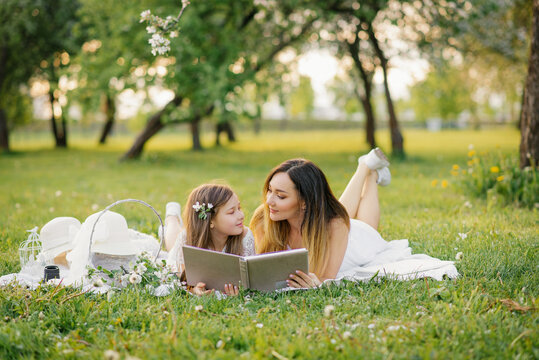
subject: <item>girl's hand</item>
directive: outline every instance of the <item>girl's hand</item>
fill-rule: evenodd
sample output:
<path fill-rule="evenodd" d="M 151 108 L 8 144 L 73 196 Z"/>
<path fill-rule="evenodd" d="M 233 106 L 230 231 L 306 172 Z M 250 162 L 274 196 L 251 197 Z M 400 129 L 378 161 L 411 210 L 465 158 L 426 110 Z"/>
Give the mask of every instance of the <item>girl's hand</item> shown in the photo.
<path fill-rule="evenodd" d="M 224 293 L 229 296 L 237 296 L 239 293 L 239 289 L 237 286 L 230 284 L 225 284 L 224 289 Z"/>
<path fill-rule="evenodd" d="M 213 290 L 206 290 L 205 283 L 199 282 L 201 283 L 197 283 L 197 285 L 192 288 L 191 292 L 195 295 L 199 296 L 206 295 L 213 293 Z"/>
<path fill-rule="evenodd" d="M 306 274 L 298 269 L 295 274 L 290 274 L 290 278 L 287 282 L 288 286 L 295 288 L 311 288 L 318 287 L 321 283 L 317 276 L 313 273 Z"/>

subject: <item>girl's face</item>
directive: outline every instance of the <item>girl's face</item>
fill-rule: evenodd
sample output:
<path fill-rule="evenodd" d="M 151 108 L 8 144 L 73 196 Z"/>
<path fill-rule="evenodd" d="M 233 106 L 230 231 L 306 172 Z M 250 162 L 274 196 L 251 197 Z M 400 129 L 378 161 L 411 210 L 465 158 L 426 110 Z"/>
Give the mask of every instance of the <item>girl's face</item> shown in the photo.
<path fill-rule="evenodd" d="M 266 203 L 269 208 L 271 220 L 276 221 L 290 220 L 300 215 L 300 201 L 294 184 L 287 173 L 279 172 L 273 176 L 269 184 L 268 191 L 266 195 Z"/>
<path fill-rule="evenodd" d="M 239 200 L 236 194 L 233 194 L 229 200 L 222 206 L 218 209 L 212 220 L 213 227 L 211 231 L 213 235 L 221 235 L 228 236 L 239 235 L 243 233 L 244 229 L 243 223 L 244 219 L 244 214 L 241 208 Z"/>

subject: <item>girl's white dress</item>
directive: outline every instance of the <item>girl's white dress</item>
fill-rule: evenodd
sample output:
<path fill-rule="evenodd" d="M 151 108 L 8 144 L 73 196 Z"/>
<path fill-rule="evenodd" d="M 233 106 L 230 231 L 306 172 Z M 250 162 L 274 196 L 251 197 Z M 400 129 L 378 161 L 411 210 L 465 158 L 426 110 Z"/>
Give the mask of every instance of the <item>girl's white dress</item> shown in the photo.
<path fill-rule="evenodd" d="M 336 279 L 364 280 L 374 277 L 389 276 L 400 280 L 404 280 L 425 277 L 430 277 L 440 280 L 445 276 L 453 278 L 458 276 L 458 272 L 454 265 L 453 261 L 443 261 L 424 254 L 413 254 L 407 240 L 385 241 L 377 231 L 369 225 L 359 220 L 351 219 L 347 248 L 340 268 L 337 275 Z"/>
<path fill-rule="evenodd" d="M 182 250 L 182 246 L 186 244 L 186 233 L 184 229 L 178 236 L 175 242 L 173 247 L 168 254 L 167 261 L 167 265 L 171 267 L 175 273 L 180 270 L 180 265 L 184 264 L 183 254 Z M 248 256 L 255 255 L 255 245 L 253 233 L 247 227 L 247 231 L 245 235 L 242 240 L 243 249 L 242 250 L 242 256 Z M 226 252 L 226 245 L 222 252 Z"/>

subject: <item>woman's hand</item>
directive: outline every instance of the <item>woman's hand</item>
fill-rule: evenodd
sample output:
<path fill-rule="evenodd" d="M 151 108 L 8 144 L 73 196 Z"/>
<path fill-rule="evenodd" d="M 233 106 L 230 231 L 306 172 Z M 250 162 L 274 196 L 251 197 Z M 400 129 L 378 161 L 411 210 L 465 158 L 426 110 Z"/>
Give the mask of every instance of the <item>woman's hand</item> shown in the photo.
<path fill-rule="evenodd" d="M 232 284 L 225 284 L 224 289 L 224 293 L 229 296 L 237 296 L 239 293 L 239 288 L 236 286 Z"/>
<path fill-rule="evenodd" d="M 205 283 L 200 282 L 190 290 L 195 295 L 199 296 L 206 295 L 213 293 L 213 290 L 207 290 L 205 286 Z"/>
<path fill-rule="evenodd" d="M 290 278 L 287 282 L 288 286 L 295 288 L 311 288 L 318 287 L 321 283 L 317 276 L 313 273 L 306 274 L 298 269 L 295 274 L 290 274 Z"/>

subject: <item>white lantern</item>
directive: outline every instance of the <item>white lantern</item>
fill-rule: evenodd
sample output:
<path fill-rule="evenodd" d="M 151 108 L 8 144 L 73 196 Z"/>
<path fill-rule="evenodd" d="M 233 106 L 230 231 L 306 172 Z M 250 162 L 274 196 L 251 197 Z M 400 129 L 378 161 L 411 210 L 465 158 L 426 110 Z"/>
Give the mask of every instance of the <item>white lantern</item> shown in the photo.
<path fill-rule="evenodd" d="M 32 229 L 26 231 L 30 233 L 27 239 L 20 244 L 19 248 L 19 252 L 21 267 L 22 270 L 27 264 L 37 261 L 38 254 L 41 252 L 42 246 L 39 235 L 37 232 L 38 228 L 37 226 Z"/>

